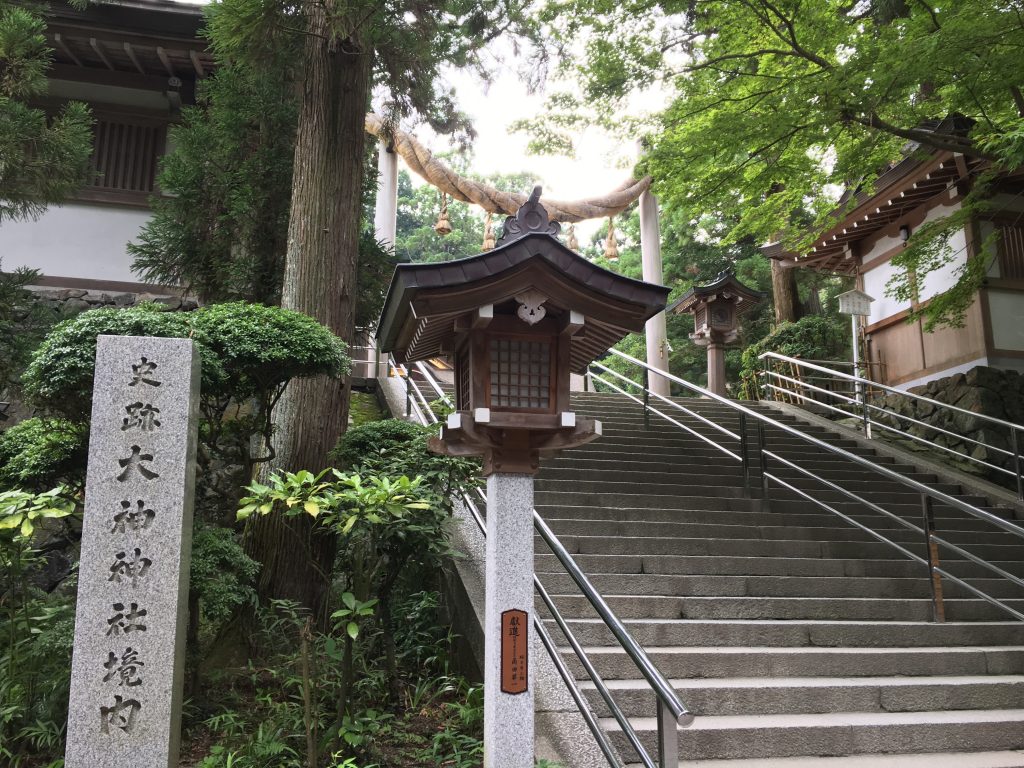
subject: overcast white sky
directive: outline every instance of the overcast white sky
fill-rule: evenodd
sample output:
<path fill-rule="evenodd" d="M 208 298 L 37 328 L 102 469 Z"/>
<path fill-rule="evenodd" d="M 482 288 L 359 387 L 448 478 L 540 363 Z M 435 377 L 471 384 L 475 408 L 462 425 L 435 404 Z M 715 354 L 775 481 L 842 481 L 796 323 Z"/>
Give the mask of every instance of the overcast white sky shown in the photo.
<path fill-rule="evenodd" d="M 543 112 L 548 92 L 574 90 L 569 82 L 551 82 L 546 92 L 531 94 L 516 70 L 517 62 L 506 53 L 507 62 L 496 67 L 493 81 L 486 85 L 469 72 L 452 70 L 445 75 L 448 83 L 455 88 L 459 105 L 471 118 L 478 135 L 474 144 L 473 171 L 483 175 L 529 171 L 538 175 L 544 186 L 544 197 L 565 200 L 573 200 L 604 195 L 621 184 L 631 174 L 637 151 L 634 140 L 620 141 L 597 129 L 589 129 L 574 138 L 576 158 L 529 155 L 527 151 L 528 135 L 510 132 L 508 127 L 518 120 L 535 117 Z M 435 152 L 444 152 L 452 147 L 444 136 L 436 136 L 424 125 L 413 130 L 419 140 Z M 637 108 L 656 109 L 662 105 L 663 94 L 650 93 L 635 99 Z M 602 224 L 599 220 L 577 225 L 580 234 L 587 237 Z"/>

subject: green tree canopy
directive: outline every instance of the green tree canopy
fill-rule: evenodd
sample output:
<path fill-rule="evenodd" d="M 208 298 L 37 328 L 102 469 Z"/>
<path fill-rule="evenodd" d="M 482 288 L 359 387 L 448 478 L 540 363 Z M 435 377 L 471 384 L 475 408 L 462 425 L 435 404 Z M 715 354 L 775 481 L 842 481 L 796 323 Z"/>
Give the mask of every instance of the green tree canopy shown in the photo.
<path fill-rule="evenodd" d="M 91 150 L 91 113 L 84 104 L 77 102 L 68 103 L 56 115 L 48 116 L 45 111 L 31 106 L 32 101 L 45 94 L 47 89 L 46 73 L 51 63 L 51 52 L 45 42 L 43 18 L 31 10 L 5 2 L 0 5 L 0 221 L 38 217 L 48 205 L 60 202 L 86 181 Z"/>
<path fill-rule="evenodd" d="M 171 128 L 173 151 L 161 160 L 159 183 L 163 194 L 152 199 L 154 216 L 127 250 L 134 258 L 133 269 L 147 281 L 186 287 L 206 301 L 248 300 L 271 304 L 279 302 L 290 196 L 296 113 L 294 93 L 283 73 L 288 72 L 283 63 L 276 76 L 225 63 L 201 84 L 197 105 L 184 108 L 182 123 Z"/>
<path fill-rule="evenodd" d="M 1024 18 L 1017 4 L 986 0 L 747 0 L 551 0 L 544 15 L 565 41 L 590 32 L 578 72 L 585 100 L 561 99 L 544 123 L 549 136 L 567 140 L 563 127 L 573 125 L 584 102 L 619 120 L 626 95 L 657 82 L 671 90 L 673 100 L 654 120 L 648 155 L 641 168 L 656 178 L 656 189 L 666 206 L 684 210 L 695 220 L 707 214 L 729 223 L 725 236 L 733 242 L 747 236 L 762 244 L 780 238 L 797 251 L 829 224 L 840 188 L 871 188 L 878 175 L 915 146 L 921 151 L 950 150 L 989 161 L 994 168 L 1012 169 L 1024 162 L 1024 56 Z M 950 115 L 962 115 L 975 122 L 967 133 L 932 130 Z"/>

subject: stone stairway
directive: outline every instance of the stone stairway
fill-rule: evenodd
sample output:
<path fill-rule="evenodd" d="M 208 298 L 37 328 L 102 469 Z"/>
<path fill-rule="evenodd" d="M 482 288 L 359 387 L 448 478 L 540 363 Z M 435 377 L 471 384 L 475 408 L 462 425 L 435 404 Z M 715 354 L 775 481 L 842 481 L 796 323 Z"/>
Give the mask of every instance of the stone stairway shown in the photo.
<path fill-rule="evenodd" d="M 926 569 L 791 490 L 772 488 L 770 510 L 744 495 L 739 465 L 688 433 L 654 416 L 646 429 L 638 405 L 619 395 L 575 395 L 574 409 L 603 420 L 603 438 L 544 462 L 536 487 L 536 507 L 698 719 L 693 727 L 680 731 L 680 766 L 955 766 L 959 768 L 1024 766 L 1024 624 L 949 582 L 945 585 L 947 623 L 934 624 Z M 654 695 L 554 558 L 537 539 L 537 572 L 653 754 L 656 732 Z M 864 468 L 769 426 L 768 448 L 918 524 L 922 515 L 919 495 Z M 936 528 L 951 541 L 1017 575 L 1024 575 L 1024 542 L 954 508 L 935 505 Z M 923 537 L 791 469 L 769 466 L 795 486 L 923 556 Z M 1024 611 L 1024 592 L 967 560 L 943 560 L 944 567 Z M 873 452 L 826 430 L 764 408 L 772 417 L 856 454 L 872 456 Z M 960 494 L 960 488 L 882 456 L 872 460 L 982 507 L 986 499 Z M 626 763 L 637 759 L 590 684 L 582 683 Z M 686 405 L 736 431 L 736 414 L 713 402 L 688 399 Z M 678 417 L 705 435 L 715 433 L 691 417 Z M 567 648 L 564 656 L 583 680 L 582 668 Z"/>

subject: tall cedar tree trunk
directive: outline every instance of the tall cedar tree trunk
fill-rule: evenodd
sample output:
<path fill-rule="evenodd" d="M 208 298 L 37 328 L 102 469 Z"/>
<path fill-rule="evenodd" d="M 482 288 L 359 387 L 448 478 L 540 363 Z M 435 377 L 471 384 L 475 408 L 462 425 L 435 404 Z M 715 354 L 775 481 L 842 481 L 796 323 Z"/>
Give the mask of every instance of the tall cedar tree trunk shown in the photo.
<path fill-rule="evenodd" d="M 775 320 L 777 324 L 784 322 L 795 322 L 801 315 L 799 297 L 797 289 L 795 269 L 784 269 L 778 259 L 769 259 L 771 268 L 772 287 L 775 313 Z"/>
<path fill-rule="evenodd" d="M 351 344 L 354 334 L 356 272 L 364 156 L 364 118 L 369 97 L 372 57 L 355 42 L 331 37 L 325 4 L 309 2 L 301 102 L 297 131 L 287 249 L 281 305 L 316 319 Z M 275 513 L 255 520 L 247 540 L 247 554 L 262 564 L 257 593 L 261 600 L 288 598 L 313 611 L 317 625 L 324 629 L 327 622 L 328 579 L 336 552 L 336 537 L 314 531 L 313 521 L 307 516 L 286 519 Z M 276 408 L 275 466 L 290 471 L 305 469 L 316 472 L 328 465 L 327 457 L 347 423 L 351 380 L 293 379 Z"/>

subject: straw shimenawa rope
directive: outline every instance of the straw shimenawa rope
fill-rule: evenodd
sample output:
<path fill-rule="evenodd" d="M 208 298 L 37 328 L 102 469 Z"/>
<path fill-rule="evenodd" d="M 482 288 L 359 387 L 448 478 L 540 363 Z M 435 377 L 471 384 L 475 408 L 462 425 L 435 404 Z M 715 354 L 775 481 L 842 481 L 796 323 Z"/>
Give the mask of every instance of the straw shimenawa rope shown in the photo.
<path fill-rule="evenodd" d="M 462 177 L 436 158 L 431 151 L 409 134 L 389 126 L 377 115 L 371 112 L 366 115 L 365 128 L 368 133 L 382 140 L 392 142 L 395 149 L 411 169 L 434 186 L 454 199 L 475 204 L 492 213 L 514 215 L 528 199 L 528 194 L 503 192 L 489 185 Z M 577 201 L 557 201 L 544 198 L 542 202 L 552 221 L 569 223 L 612 216 L 623 211 L 651 185 L 651 176 L 639 180 L 629 179 L 606 196 Z"/>

